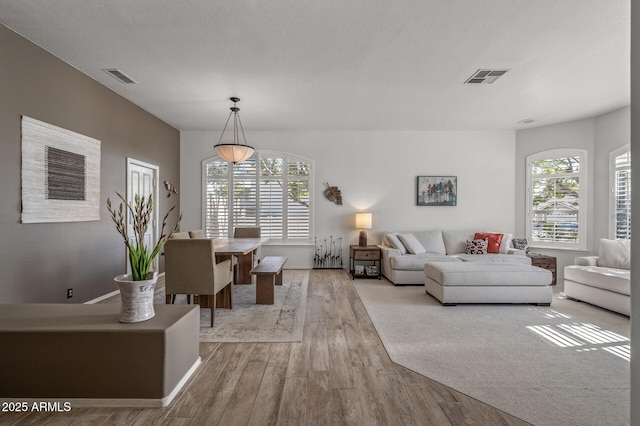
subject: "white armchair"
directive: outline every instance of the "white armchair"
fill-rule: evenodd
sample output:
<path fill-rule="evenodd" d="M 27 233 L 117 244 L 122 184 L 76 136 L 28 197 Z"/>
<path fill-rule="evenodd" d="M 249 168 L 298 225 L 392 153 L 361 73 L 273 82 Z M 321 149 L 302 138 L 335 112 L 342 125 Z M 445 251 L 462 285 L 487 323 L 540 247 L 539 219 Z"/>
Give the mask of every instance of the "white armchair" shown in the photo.
<path fill-rule="evenodd" d="M 631 311 L 630 304 L 630 240 L 616 240 L 600 239 L 599 256 L 576 257 L 574 265 L 565 266 L 564 271 L 564 293 L 570 298 L 582 301 L 629 316 Z"/>

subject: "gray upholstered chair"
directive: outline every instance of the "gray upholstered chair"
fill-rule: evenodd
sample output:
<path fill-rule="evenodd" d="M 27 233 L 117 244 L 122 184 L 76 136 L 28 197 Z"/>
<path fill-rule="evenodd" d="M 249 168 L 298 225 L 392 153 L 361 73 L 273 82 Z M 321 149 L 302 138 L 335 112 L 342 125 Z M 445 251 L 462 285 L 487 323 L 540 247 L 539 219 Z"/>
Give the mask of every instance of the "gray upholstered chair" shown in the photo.
<path fill-rule="evenodd" d="M 228 296 L 227 300 L 230 308 L 232 307 L 233 279 L 231 260 L 226 260 L 216 264 L 213 239 L 187 239 L 173 238 L 168 240 L 165 246 L 165 281 L 166 303 L 173 303 L 175 294 L 197 295 L 201 307 L 211 307 L 211 327 L 214 323 L 215 296 L 228 286 L 225 291 Z"/>
<path fill-rule="evenodd" d="M 258 226 L 240 226 L 234 228 L 234 238 L 261 238 L 261 228 Z"/>
<path fill-rule="evenodd" d="M 192 239 L 204 239 L 206 238 L 205 234 L 203 230 L 192 230 L 194 231 L 189 231 L 189 237 Z"/>

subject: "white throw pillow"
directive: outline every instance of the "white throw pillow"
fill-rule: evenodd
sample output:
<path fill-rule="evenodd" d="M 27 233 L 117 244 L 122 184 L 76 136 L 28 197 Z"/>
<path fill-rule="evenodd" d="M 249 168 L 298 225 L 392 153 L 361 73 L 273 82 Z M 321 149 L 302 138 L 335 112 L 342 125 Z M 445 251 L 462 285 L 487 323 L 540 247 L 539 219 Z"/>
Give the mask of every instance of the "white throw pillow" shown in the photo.
<path fill-rule="evenodd" d="M 398 237 L 403 244 L 407 249 L 409 253 L 414 254 L 421 254 L 426 252 L 426 250 L 413 234 L 398 234 Z"/>
<path fill-rule="evenodd" d="M 400 251 L 401 255 L 407 253 L 407 250 L 400 240 L 396 234 L 386 234 L 385 236 L 390 246 Z"/>
<path fill-rule="evenodd" d="M 500 247 L 500 253 L 505 253 L 503 254 L 509 253 L 509 248 L 513 247 L 512 246 L 513 234 L 507 233 L 503 233 L 503 236 L 502 241 Z"/>
<path fill-rule="evenodd" d="M 412 233 L 420 243 L 425 249 L 426 253 L 430 253 L 446 255 L 446 251 L 441 230 L 433 230 L 431 231 L 420 231 Z"/>
<path fill-rule="evenodd" d="M 630 240 L 611 240 L 602 238 L 600 241 L 598 262 L 598 266 L 603 267 L 607 267 L 630 270 L 630 264 L 631 260 L 630 255 Z"/>

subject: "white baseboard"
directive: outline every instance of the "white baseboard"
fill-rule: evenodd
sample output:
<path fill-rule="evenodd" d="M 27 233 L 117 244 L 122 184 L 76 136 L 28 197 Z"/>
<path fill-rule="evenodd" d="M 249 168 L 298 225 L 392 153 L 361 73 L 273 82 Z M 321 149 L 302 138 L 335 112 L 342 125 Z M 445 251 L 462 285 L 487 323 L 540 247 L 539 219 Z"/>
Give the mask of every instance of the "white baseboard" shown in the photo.
<path fill-rule="evenodd" d="M 83 303 L 85 304 L 94 304 L 119 294 L 119 290 L 116 290 L 112 292 L 98 297 L 94 299 L 93 299 Z"/>

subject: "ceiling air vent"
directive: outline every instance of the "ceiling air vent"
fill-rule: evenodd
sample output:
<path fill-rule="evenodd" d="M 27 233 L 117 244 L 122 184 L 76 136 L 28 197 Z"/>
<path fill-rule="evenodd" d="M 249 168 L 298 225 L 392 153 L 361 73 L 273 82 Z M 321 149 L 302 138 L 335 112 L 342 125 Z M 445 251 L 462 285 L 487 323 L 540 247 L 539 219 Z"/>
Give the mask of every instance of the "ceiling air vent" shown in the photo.
<path fill-rule="evenodd" d="M 132 79 L 121 71 L 117 69 L 103 69 L 103 72 L 104 71 L 112 76 L 122 83 L 125 84 L 137 84 L 137 82 Z"/>
<path fill-rule="evenodd" d="M 469 78 L 465 82 L 465 84 L 491 84 L 500 77 L 506 73 L 509 69 L 479 69 Z"/>

